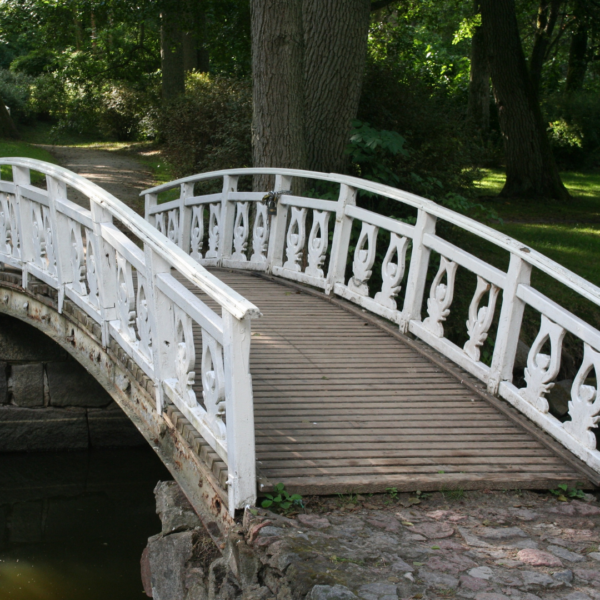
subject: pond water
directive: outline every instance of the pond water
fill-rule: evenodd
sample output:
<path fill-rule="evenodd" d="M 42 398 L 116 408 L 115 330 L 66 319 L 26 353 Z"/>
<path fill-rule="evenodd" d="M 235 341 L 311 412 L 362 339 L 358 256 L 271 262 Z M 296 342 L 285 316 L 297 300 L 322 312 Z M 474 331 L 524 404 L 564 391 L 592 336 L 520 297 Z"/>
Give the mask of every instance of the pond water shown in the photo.
<path fill-rule="evenodd" d="M 171 476 L 150 447 L 144 448 L 62 453 L 0 454 L 0 600 L 127 600 L 144 598 L 140 575 L 140 557 L 149 536 L 160 532 L 160 522 L 155 511 L 154 487 L 159 480 L 170 480 Z"/>

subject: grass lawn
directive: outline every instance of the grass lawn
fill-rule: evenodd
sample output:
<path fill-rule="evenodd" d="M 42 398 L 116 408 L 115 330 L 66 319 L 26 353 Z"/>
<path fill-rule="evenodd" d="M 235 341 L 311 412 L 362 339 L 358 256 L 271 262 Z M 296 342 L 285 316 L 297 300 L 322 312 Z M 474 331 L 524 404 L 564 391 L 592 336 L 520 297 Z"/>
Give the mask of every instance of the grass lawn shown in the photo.
<path fill-rule="evenodd" d="M 0 139 L 0 158 L 11 157 L 22 157 L 35 159 L 43 161 L 55 163 L 56 162 L 53 156 L 45 150 L 21 141 L 10 141 Z M 12 180 L 12 171 L 11 167 L 5 165 L 1 167 L 1 178 L 7 180 Z M 43 179 L 44 176 L 34 173 L 32 175 L 32 180 L 35 184 L 38 179 Z"/>
<path fill-rule="evenodd" d="M 503 186 L 505 177 L 501 170 L 485 170 L 483 179 L 478 182 L 478 188 L 485 197 L 481 199 L 485 205 L 495 209 L 504 222 L 492 224 L 493 227 L 533 248 L 592 282 L 600 286 L 600 173 L 585 174 L 574 172 L 562 173 L 562 179 L 572 196 L 572 200 L 567 203 L 525 200 L 521 201 L 496 198 L 489 198 L 490 195 L 499 193 Z"/>

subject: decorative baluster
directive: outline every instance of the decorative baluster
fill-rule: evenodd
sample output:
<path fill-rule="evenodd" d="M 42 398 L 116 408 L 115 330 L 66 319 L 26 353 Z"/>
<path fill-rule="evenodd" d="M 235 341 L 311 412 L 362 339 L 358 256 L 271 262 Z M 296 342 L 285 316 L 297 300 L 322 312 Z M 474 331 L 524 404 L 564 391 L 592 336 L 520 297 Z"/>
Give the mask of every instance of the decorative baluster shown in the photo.
<path fill-rule="evenodd" d="M 248 213 L 249 206 L 248 202 L 236 202 L 236 215 L 234 223 L 233 240 L 234 251 L 231 258 L 240 261 L 247 261 L 246 252 L 249 233 L 248 220 L 249 222 Z"/>
<path fill-rule="evenodd" d="M 306 270 L 306 274 L 319 278 L 324 278 L 324 273 L 321 267 L 325 260 L 329 241 L 328 226 L 330 214 L 328 211 L 313 210 L 313 222 L 309 236 L 308 245 L 308 264 Z"/>
<path fill-rule="evenodd" d="M 56 277 L 57 273 L 56 255 L 53 230 L 50 217 L 49 210 L 44 207 L 42 210 L 42 219 L 45 243 L 45 255 L 47 263 L 45 269 L 51 276 Z"/>
<path fill-rule="evenodd" d="M 122 334 L 128 338 L 131 342 L 135 342 L 136 338 L 135 331 L 133 327 L 136 318 L 135 305 L 135 299 L 131 266 L 124 257 L 117 253 L 117 308 L 120 324 L 120 330 Z"/>
<path fill-rule="evenodd" d="M 150 319 L 148 298 L 146 292 L 146 280 L 138 274 L 138 288 L 136 308 L 137 315 L 136 322 L 140 343 L 140 351 L 146 356 L 151 363 L 153 359 L 152 350 L 152 335 Z"/>
<path fill-rule="evenodd" d="M 16 211 L 15 204 L 15 200 L 9 200 L 7 204 L 8 208 L 10 227 L 10 245 L 12 249 L 12 257 L 20 261 L 21 255 L 21 244 Z"/>
<path fill-rule="evenodd" d="M 10 218 L 8 206 L 8 199 L 6 194 L 2 194 L 0 197 L 0 251 L 4 254 L 11 255 L 12 250 L 10 243 Z"/>
<path fill-rule="evenodd" d="M 165 213 L 163 212 L 161 213 L 157 213 L 155 216 L 155 226 L 158 231 L 164 235 L 166 231 L 165 220 Z"/>
<path fill-rule="evenodd" d="M 195 378 L 194 365 L 195 367 L 195 353 L 192 324 L 192 319 L 184 312 L 179 308 L 175 306 L 175 327 L 177 347 L 175 359 L 175 369 L 177 380 L 176 388 L 177 392 L 187 405 L 192 408 L 197 406 L 196 396 L 192 388 Z"/>
<path fill-rule="evenodd" d="M 76 293 L 82 296 L 87 296 L 87 289 L 85 283 L 84 246 L 81 231 L 81 225 L 74 221 L 70 221 L 70 232 L 71 248 L 70 259 L 72 278 L 71 286 Z"/>
<path fill-rule="evenodd" d="M 528 354 L 527 367 L 524 373 L 527 386 L 519 390 L 523 398 L 543 413 L 547 413 L 550 408 L 545 396 L 554 385 L 553 381 L 559 372 L 561 359 L 562 343 L 565 334 L 565 330 L 542 314 L 540 330 Z M 551 343 L 551 354 L 547 355 L 540 352 L 547 340 Z"/>
<path fill-rule="evenodd" d="M 199 262 L 202 258 L 201 252 L 204 236 L 204 205 L 192 207 L 191 238 L 191 251 L 190 256 Z"/>
<path fill-rule="evenodd" d="M 588 344 L 584 344 L 584 352 L 582 364 L 574 380 L 571 392 L 571 399 L 568 404 L 571 421 L 564 422 L 563 426 L 565 431 L 585 447 L 595 451 L 597 444 L 596 436 L 591 429 L 597 426 L 600 419 L 600 396 L 598 392 L 598 376 L 600 376 L 600 353 L 591 348 Z M 593 368 L 595 375 L 596 387 L 584 384 Z"/>
<path fill-rule="evenodd" d="M 406 252 L 408 245 L 408 238 L 401 237 L 394 233 L 391 233 L 390 245 L 382 263 L 382 289 L 374 297 L 375 302 L 393 310 L 397 310 L 397 305 L 394 299 L 401 290 L 400 282 L 401 282 L 405 272 Z M 396 264 L 392 261 L 396 255 Z"/>
<path fill-rule="evenodd" d="M 223 419 L 226 410 L 225 397 L 225 384 L 223 358 L 223 347 L 203 329 L 202 334 L 202 381 L 204 402 L 207 413 L 208 423 L 217 439 L 226 439 L 226 429 Z"/>
<path fill-rule="evenodd" d="M 361 232 L 355 250 L 353 264 L 353 275 L 350 279 L 347 287 L 352 291 L 363 296 L 368 296 L 369 290 L 367 283 L 372 274 L 372 269 L 376 253 L 376 241 L 379 228 L 374 225 L 363 222 Z"/>
<path fill-rule="evenodd" d="M 99 297 L 99 292 L 98 273 L 95 254 L 94 253 L 92 237 L 93 235 L 91 231 L 86 231 L 86 273 L 87 283 L 89 290 L 89 300 L 94 306 L 98 307 L 100 306 Z"/>
<path fill-rule="evenodd" d="M 477 362 L 480 358 L 480 348 L 488 337 L 488 332 L 494 316 L 495 306 L 499 290 L 497 286 L 491 284 L 478 275 L 476 291 L 469 308 L 469 317 L 466 323 L 469 339 L 464 346 L 464 352 L 473 360 Z M 488 306 L 479 308 L 479 305 L 483 297 L 489 290 L 489 299 Z"/>
<path fill-rule="evenodd" d="M 429 316 L 423 321 L 423 327 L 438 337 L 443 337 L 444 331 L 442 323 L 450 313 L 450 306 L 453 299 L 455 276 L 458 265 L 442 256 L 440 262 L 440 267 L 430 289 L 430 296 L 427 302 L 427 311 Z M 440 283 L 446 273 L 447 284 Z"/>
<path fill-rule="evenodd" d="M 179 242 L 179 213 L 178 209 L 173 209 L 175 210 L 168 211 L 168 217 L 167 236 L 170 240 L 176 244 L 180 243 Z"/>
<path fill-rule="evenodd" d="M 208 244 L 209 248 L 205 256 L 207 258 L 217 258 L 219 249 L 220 239 L 220 223 L 221 215 L 220 204 L 216 203 L 210 205 L 210 210 L 208 228 Z"/>
<path fill-rule="evenodd" d="M 31 202 L 31 208 L 30 215 L 32 231 L 33 261 L 37 266 L 45 270 L 46 263 L 45 258 L 45 239 L 42 215 L 41 206 L 35 202 Z"/>
<path fill-rule="evenodd" d="M 266 246 L 269 236 L 269 221 L 267 213 L 267 205 L 259 202 L 255 203 L 256 209 L 256 216 L 253 228 L 253 253 L 251 257 L 251 262 L 259 263 L 263 263 L 267 261 L 266 250 Z"/>
<path fill-rule="evenodd" d="M 302 271 L 300 263 L 304 246 L 306 234 L 306 226 L 305 224 L 307 212 L 307 208 L 298 208 L 292 205 L 291 210 L 291 217 L 288 229 L 286 253 L 287 259 L 283 266 L 284 269 L 298 272 Z"/>

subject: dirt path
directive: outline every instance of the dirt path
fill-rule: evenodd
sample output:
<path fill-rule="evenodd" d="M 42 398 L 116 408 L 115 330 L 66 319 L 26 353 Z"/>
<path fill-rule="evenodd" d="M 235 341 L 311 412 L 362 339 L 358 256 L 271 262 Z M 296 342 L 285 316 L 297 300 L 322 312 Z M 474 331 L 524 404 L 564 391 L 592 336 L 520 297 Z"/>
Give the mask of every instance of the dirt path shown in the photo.
<path fill-rule="evenodd" d="M 133 158 L 112 152 L 88 148 L 61 146 L 43 145 L 42 147 L 54 155 L 60 165 L 72 171 L 89 179 L 109 192 L 139 213 L 143 214 L 143 200 L 138 194 L 153 185 L 153 179 L 150 169 L 141 164 Z"/>

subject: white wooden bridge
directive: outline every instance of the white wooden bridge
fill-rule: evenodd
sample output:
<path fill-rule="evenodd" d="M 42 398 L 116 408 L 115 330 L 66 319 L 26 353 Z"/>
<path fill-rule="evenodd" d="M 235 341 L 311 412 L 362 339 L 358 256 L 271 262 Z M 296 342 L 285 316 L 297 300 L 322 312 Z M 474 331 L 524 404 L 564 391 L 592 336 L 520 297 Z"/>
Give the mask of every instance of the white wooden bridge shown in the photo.
<path fill-rule="evenodd" d="M 28 159 L 0 159 L 1 164 L 12 166 L 12 181 L 0 181 L 0 260 L 4 265 L 0 309 L 39 327 L 72 352 L 105 385 L 158 451 L 192 500 L 224 504 L 231 515 L 279 482 L 302 494 L 463 488 L 543 488 L 565 482 L 600 483 L 600 453 L 595 445 L 600 403 L 595 377 L 600 373 L 600 332 L 532 287 L 532 269 L 537 269 L 599 306 L 600 289 L 528 247 L 482 224 L 406 192 L 347 176 L 280 169 L 242 169 L 196 175 L 145 191 L 146 219 L 94 184 L 60 167 Z M 583 359 L 573 383 L 568 418 L 564 423 L 550 414 L 547 395 L 560 370 L 562 341 L 567 331 L 580 341 Z M 506 273 L 436 235 L 436 221 L 448 222 L 502 249 L 509 259 Z M 444 323 L 451 313 L 457 269 L 472 273 L 474 294 L 466 326 L 467 342 L 459 347 L 444 336 Z M 529 354 L 523 387 L 513 385 L 513 368 L 525 306 L 540 313 L 540 329 Z M 409 206 L 417 218 L 413 225 L 357 206 L 360 194 L 370 194 Z M 267 192 L 238 191 L 238 183 L 258 174 L 274 176 L 275 216 L 261 200 Z M 307 179 L 335 190 L 336 200 L 292 195 L 295 179 Z M 492 361 L 481 361 L 481 348 L 489 334 L 494 337 Z M 71 187 L 90 204 L 82 207 L 69 199 Z M 31 185 L 30 171 L 45 174 L 45 184 Z M 189 463 L 206 478 L 191 481 Z M 201 193 L 202 186 L 217 183 L 219 192 Z M 174 190 L 176 199 L 160 203 L 161 195 Z M 435 269 L 432 284 L 426 278 L 430 268 Z M 166 431 L 174 439 L 165 446 Z"/>

